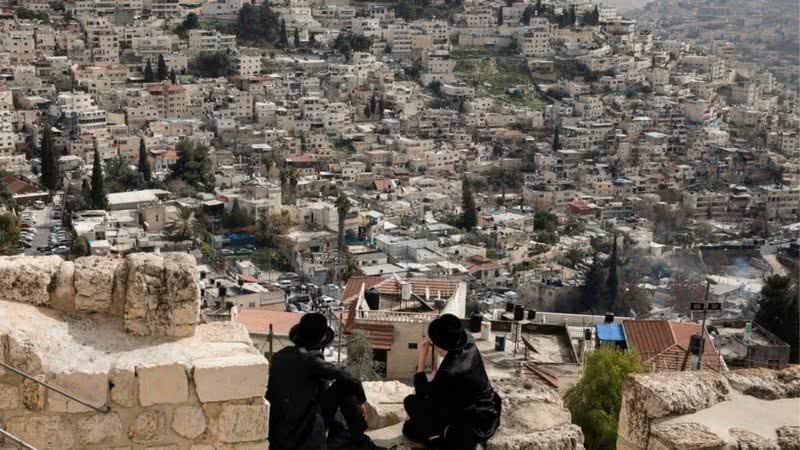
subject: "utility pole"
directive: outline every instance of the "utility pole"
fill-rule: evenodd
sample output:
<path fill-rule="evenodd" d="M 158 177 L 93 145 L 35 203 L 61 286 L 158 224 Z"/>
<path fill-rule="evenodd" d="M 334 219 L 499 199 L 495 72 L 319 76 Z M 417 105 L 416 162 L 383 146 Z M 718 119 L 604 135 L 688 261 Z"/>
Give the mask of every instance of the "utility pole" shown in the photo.
<path fill-rule="evenodd" d="M 271 323 L 269 324 L 268 341 L 268 356 L 267 360 L 271 362 L 273 355 L 273 340 L 274 336 L 273 329 L 273 324 Z"/>
<path fill-rule="evenodd" d="M 697 302 L 691 303 L 690 308 L 691 311 L 702 311 L 703 313 L 699 346 L 699 351 L 696 370 L 702 370 L 704 351 L 705 334 L 707 311 L 717 311 L 721 310 L 721 302 L 716 302 L 708 303 L 710 288 L 710 284 L 715 284 L 717 283 L 707 276 L 706 281 L 706 290 L 704 302 L 702 303 Z"/>

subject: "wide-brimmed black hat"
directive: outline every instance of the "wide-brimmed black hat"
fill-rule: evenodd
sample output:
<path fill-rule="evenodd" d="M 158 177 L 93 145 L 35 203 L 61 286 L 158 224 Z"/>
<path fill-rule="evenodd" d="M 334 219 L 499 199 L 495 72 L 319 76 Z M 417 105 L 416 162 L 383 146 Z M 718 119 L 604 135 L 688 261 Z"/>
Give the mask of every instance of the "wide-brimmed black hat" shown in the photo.
<path fill-rule="evenodd" d="M 328 326 L 326 317 L 322 314 L 318 313 L 308 313 L 303 316 L 298 324 L 291 328 L 289 334 L 289 339 L 298 347 L 302 347 L 308 349 L 319 349 L 327 347 L 334 340 L 334 331 Z"/>
<path fill-rule="evenodd" d="M 428 335 L 435 346 L 448 351 L 459 350 L 463 348 L 467 343 L 467 334 L 460 319 L 454 315 L 450 314 L 445 314 L 431 322 L 428 328 Z"/>

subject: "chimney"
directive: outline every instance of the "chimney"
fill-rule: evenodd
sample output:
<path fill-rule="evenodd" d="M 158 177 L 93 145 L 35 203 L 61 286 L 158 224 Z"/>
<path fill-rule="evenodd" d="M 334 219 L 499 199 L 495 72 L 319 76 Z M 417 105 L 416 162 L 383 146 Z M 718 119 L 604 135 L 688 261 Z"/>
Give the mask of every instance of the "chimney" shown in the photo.
<path fill-rule="evenodd" d="M 412 289 L 411 288 L 411 284 L 405 281 L 400 282 L 401 292 L 401 299 L 404 301 L 409 301 L 410 299 Z"/>

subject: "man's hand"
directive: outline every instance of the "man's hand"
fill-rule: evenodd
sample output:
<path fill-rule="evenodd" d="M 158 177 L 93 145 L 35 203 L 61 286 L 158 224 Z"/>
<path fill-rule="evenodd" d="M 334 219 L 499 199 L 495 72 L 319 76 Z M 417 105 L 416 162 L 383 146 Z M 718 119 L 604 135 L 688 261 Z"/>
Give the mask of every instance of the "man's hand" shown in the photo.
<path fill-rule="evenodd" d="M 422 340 L 418 344 L 418 359 L 417 372 L 424 372 L 426 360 L 430 350 L 431 344 L 427 338 Z"/>
<path fill-rule="evenodd" d="M 368 421 L 368 415 L 367 410 L 365 406 L 365 404 L 360 404 L 359 407 L 362 415 L 365 421 Z"/>

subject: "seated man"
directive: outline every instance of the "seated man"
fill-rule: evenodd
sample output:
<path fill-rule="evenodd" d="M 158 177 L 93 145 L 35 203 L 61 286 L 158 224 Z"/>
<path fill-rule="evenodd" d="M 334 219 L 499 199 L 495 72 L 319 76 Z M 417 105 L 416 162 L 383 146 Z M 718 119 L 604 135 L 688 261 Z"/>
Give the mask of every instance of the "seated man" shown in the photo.
<path fill-rule="evenodd" d="M 472 337 L 466 333 L 460 319 L 450 314 L 445 314 L 431 322 L 428 329 L 429 339 L 420 343 L 417 372 L 414 378 L 415 394 L 407 396 L 404 403 L 409 420 L 404 423 L 403 434 L 410 439 L 437 448 L 456 450 L 471 450 L 484 443 L 495 434 L 500 422 L 501 400 L 490 384 L 479 352 Z M 424 371 L 432 340 L 435 349 L 444 359 L 430 382 Z"/>
<path fill-rule="evenodd" d="M 347 371 L 323 360 L 322 350 L 333 341 L 334 333 L 323 314 L 310 313 L 303 316 L 298 324 L 291 329 L 289 336 L 294 345 L 281 350 L 274 355 L 271 362 L 266 398 L 270 403 L 269 441 L 271 450 L 324 450 L 336 448 L 352 450 L 379 450 L 364 433 L 367 429 L 365 404 L 366 398 L 361 382 Z M 345 424 L 337 417 L 343 416 Z"/>

